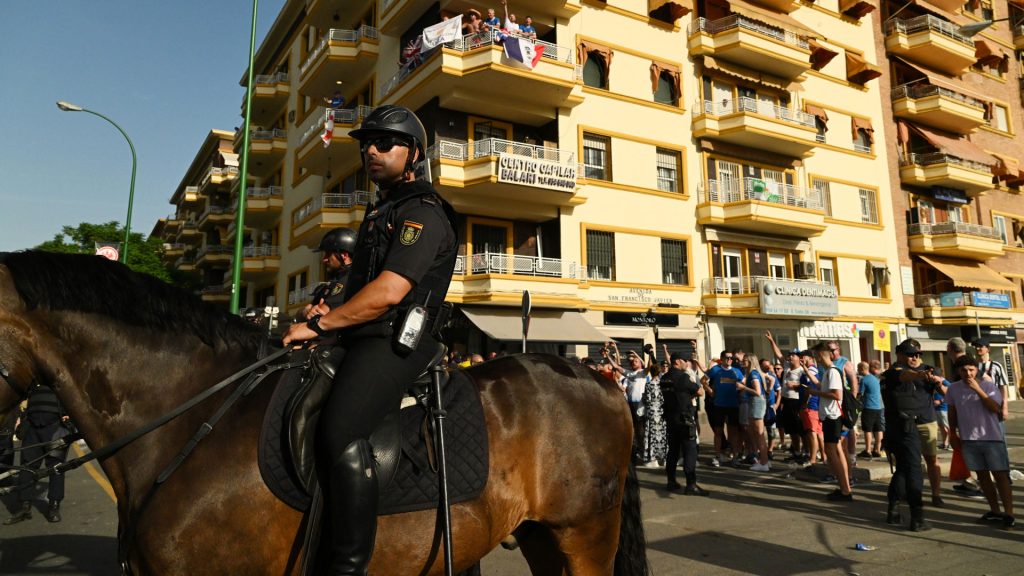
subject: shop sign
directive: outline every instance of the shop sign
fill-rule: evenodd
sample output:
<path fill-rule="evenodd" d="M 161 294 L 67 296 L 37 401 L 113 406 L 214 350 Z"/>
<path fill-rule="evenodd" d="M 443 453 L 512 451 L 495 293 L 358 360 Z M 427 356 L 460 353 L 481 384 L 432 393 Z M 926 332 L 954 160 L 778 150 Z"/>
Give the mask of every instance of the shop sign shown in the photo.
<path fill-rule="evenodd" d="M 940 307 L 962 307 L 965 305 L 964 298 L 964 294 L 961 292 L 944 292 L 940 294 Z"/>
<path fill-rule="evenodd" d="M 1008 294 L 977 292 L 972 292 L 971 297 L 972 305 L 978 307 L 1009 309 L 1011 306 L 1010 298 Z"/>
<path fill-rule="evenodd" d="M 604 314 L 604 325 L 632 326 L 648 326 L 671 327 L 678 327 L 679 323 L 679 315 L 675 314 L 662 314 L 646 312 L 633 313 L 623 312 L 606 312 Z"/>
<path fill-rule="evenodd" d="M 859 329 L 856 323 L 847 322 L 818 321 L 800 326 L 799 335 L 802 338 L 815 340 L 828 339 L 855 339 L 859 337 Z"/>
<path fill-rule="evenodd" d="M 573 165 L 560 164 L 555 162 L 502 153 L 498 157 L 497 176 L 498 181 L 504 183 L 510 183 L 571 193 L 575 191 L 577 176 L 577 167 Z"/>
<path fill-rule="evenodd" d="M 762 283 L 759 292 L 761 313 L 768 315 L 824 317 L 835 316 L 838 312 L 837 291 L 835 287 L 821 283 L 798 282 L 781 280 L 767 280 Z"/>
<path fill-rule="evenodd" d="M 1016 330 L 1007 328 L 995 328 L 980 326 L 980 333 L 981 337 L 988 340 L 993 344 L 1000 344 L 1016 341 Z M 979 326 L 961 326 L 961 336 L 969 343 L 973 341 L 978 336 Z"/>
<path fill-rule="evenodd" d="M 937 186 L 933 186 L 931 190 L 934 199 L 948 202 L 962 204 L 968 204 L 970 201 L 966 193 L 962 190 Z"/>

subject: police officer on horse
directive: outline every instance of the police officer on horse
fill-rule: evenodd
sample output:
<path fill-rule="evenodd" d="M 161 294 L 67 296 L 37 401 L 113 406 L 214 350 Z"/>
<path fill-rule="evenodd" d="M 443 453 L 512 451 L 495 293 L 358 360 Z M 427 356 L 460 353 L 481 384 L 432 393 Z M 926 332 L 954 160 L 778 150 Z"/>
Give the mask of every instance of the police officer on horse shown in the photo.
<path fill-rule="evenodd" d="M 416 179 L 415 165 L 424 158 L 427 139 L 424 127 L 410 110 L 392 105 L 377 107 L 351 135 L 360 142 L 364 166 L 379 191 L 379 199 L 368 211 L 359 231 L 342 304 L 323 315 L 314 314 L 307 323 L 294 324 L 283 338 L 286 345 L 337 331 L 339 341 L 348 351 L 337 370 L 330 394 L 319 419 L 320 476 L 329 482 L 324 497 L 332 528 L 330 546 L 331 563 L 327 575 L 365 575 L 374 546 L 378 500 L 378 486 L 372 450 L 367 439 L 388 414 L 398 410 L 404 390 L 428 366 L 438 346 L 431 327 L 445 298 L 457 257 L 455 212 L 426 181 Z M 425 308 L 427 315 L 416 342 L 404 337 L 417 327 L 414 317 Z"/>
<path fill-rule="evenodd" d="M 329 310 L 340 306 L 344 299 L 344 289 L 352 262 L 352 255 L 355 251 L 356 239 L 356 232 L 348 228 L 336 228 L 326 232 L 315 252 L 322 253 L 322 260 L 327 271 L 327 279 L 314 292 L 311 303 L 303 310 L 303 318 L 307 320 L 318 314 L 325 315 Z"/>

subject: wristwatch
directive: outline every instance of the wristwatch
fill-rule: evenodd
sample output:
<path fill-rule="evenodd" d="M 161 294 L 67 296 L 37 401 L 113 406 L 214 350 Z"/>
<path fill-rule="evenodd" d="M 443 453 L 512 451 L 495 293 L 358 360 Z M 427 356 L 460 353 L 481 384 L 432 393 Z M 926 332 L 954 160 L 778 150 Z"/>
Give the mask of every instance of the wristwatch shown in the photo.
<path fill-rule="evenodd" d="M 320 326 L 319 322 L 322 317 L 322 314 L 316 314 L 307 321 L 307 327 L 314 331 L 318 336 L 323 337 L 327 336 L 327 332 Z"/>

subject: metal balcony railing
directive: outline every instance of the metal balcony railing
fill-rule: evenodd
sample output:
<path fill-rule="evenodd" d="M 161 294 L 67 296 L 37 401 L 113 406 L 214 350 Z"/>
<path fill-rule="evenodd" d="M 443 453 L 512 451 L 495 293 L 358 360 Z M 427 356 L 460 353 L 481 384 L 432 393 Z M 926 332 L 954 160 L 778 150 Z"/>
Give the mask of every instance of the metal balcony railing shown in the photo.
<path fill-rule="evenodd" d="M 1002 237 L 999 231 L 994 228 L 977 224 L 957 222 L 945 222 L 936 224 L 924 223 L 918 223 L 909 225 L 908 230 L 908 235 L 934 235 L 955 233 L 1002 241 Z"/>
<path fill-rule="evenodd" d="M 196 260 L 196 254 L 186 254 L 175 260 L 174 265 L 175 269 L 185 265 L 193 265 Z"/>
<path fill-rule="evenodd" d="M 246 195 L 248 199 L 268 199 L 272 197 L 279 198 L 283 196 L 283 191 L 281 187 L 277 186 L 271 186 L 267 187 L 262 187 L 248 188 Z"/>
<path fill-rule="evenodd" d="M 180 243 L 164 243 L 162 246 L 163 251 L 167 252 L 183 250 L 187 247 L 186 244 Z"/>
<path fill-rule="evenodd" d="M 255 85 L 268 85 L 280 83 L 287 83 L 289 79 L 288 72 L 279 72 L 274 74 L 260 75 L 255 76 L 254 81 Z"/>
<path fill-rule="evenodd" d="M 325 193 L 315 197 L 294 213 L 293 218 L 293 224 L 297 225 L 304 221 L 314 214 L 326 208 L 351 208 L 357 206 L 367 206 L 371 200 L 371 193 L 366 191 L 357 191 L 353 193 Z"/>
<path fill-rule="evenodd" d="M 470 160 L 502 154 L 508 154 L 569 165 L 576 165 L 575 151 L 537 145 L 494 138 L 485 138 L 471 143 L 446 139 L 438 139 L 435 144 L 429 147 L 427 153 L 428 158 L 437 159 Z"/>
<path fill-rule="evenodd" d="M 735 277 L 714 277 L 702 279 L 701 286 L 702 294 L 729 295 L 749 294 L 756 295 L 764 282 L 774 280 L 799 283 L 812 286 L 826 287 L 830 284 L 814 280 L 806 280 L 787 278 L 774 278 L 766 276 L 737 276 Z"/>
<path fill-rule="evenodd" d="M 929 153 L 912 153 L 905 157 L 900 159 L 900 166 L 914 165 L 925 166 L 939 164 L 952 164 L 984 172 L 990 170 L 990 165 L 983 164 L 978 162 L 961 158 L 942 152 L 933 152 Z"/>
<path fill-rule="evenodd" d="M 232 254 L 234 249 L 233 246 L 227 245 L 207 245 L 200 248 L 196 255 L 197 260 L 207 255 L 213 255 Z"/>
<path fill-rule="evenodd" d="M 956 100 L 966 105 L 979 109 L 983 111 L 986 107 L 986 103 L 981 100 L 946 88 L 923 83 L 914 83 L 898 86 L 891 91 L 891 99 L 898 100 L 903 98 L 918 99 L 937 95 Z"/>
<path fill-rule="evenodd" d="M 803 49 L 809 49 L 809 45 L 805 37 L 796 33 L 774 25 L 769 24 L 738 14 L 734 14 L 721 19 L 710 21 L 702 16 L 690 24 L 688 28 L 688 36 L 698 32 L 705 32 L 712 35 L 729 30 L 740 29 Z"/>
<path fill-rule="evenodd" d="M 788 206 L 820 210 L 824 210 L 824 201 L 822 191 L 812 188 L 803 188 L 787 184 L 753 178 L 727 178 L 729 179 L 709 180 L 703 189 L 705 202 L 727 203 L 754 200 Z"/>
<path fill-rule="evenodd" d="M 949 307 L 972 306 L 973 304 L 971 293 L 965 292 L 961 292 L 962 304 L 956 302 L 955 298 L 948 297 L 956 292 L 951 292 L 943 294 L 947 296 L 947 303 L 943 305 L 941 299 L 943 295 L 937 294 L 916 294 L 914 300 L 916 307 Z"/>
<path fill-rule="evenodd" d="M 317 287 L 317 284 L 306 286 L 297 290 L 288 291 L 288 304 L 291 306 L 307 303 L 311 299 L 313 294 Z"/>
<path fill-rule="evenodd" d="M 567 262 L 557 258 L 548 258 L 485 252 L 468 255 L 461 255 L 457 257 L 454 275 L 499 274 L 574 279 L 585 281 L 587 276 L 585 269 L 573 262 Z"/>
<path fill-rule="evenodd" d="M 725 98 L 715 101 L 710 100 L 698 101 L 694 105 L 696 109 L 703 110 L 706 115 L 721 116 L 736 113 L 754 113 L 780 121 L 810 128 L 816 128 L 816 117 L 810 114 L 748 97 L 741 97 L 737 99 Z"/>
<path fill-rule="evenodd" d="M 271 258 L 280 256 L 279 246 L 249 246 L 243 248 L 243 258 Z"/>
<path fill-rule="evenodd" d="M 930 31 L 938 33 L 973 49 L 975 48 L 974 39 L 959 32 L 960 26 L 935 16 L 928 14 L 912 18 L 890 20 L 885 24 L 886 36 L 898 32 L 904 34 L 911 34 L 923 31 Z"/>
<path fill-rule="evenodd" d="M 235 166 L 229 166 L 225 167 L 209 167 L 201 179 L 199 186 L 202 187 L 208 184 L 214 176 L 224 177 L 225 178 L 235 176 L 239 173 L 239 168 Z"/>
<path fill-rule="evenodd" d="M 187 196 L 192 195 L 197 196 L 199 193 L 199 186 L 185 186 L 184 193 L 187 200 Z"/>
<path fill-rule="evenodd" d="M 371 113 L 374 107 L 361 105 L 354 108 L 348 108 L 328 110 L 324 107 L 320 107 L 312 116 L 312 120 L 310 120 L 310 125 L 305 128 L 300 139 L 300 145 L 304 145 L 313 137 L 322 133 L 329 113 L 331 118 L 336 124 L 349 125 L 354 125 Z"/>
<path fill-rule="evenodd" d="M 250 137 L 250 142 L 261 141 L 269 141 L 280 138 L 286 138 L 287 134 L 286 130 L 276 128 L 269 130 L 260 130 L 252 131 Z"/>
<path fill-rule="evenodd" d="M 300 68 L 300 75 L 305 75 L 307 71 L 311 66 L 323 52 L 330 42 L 355 43 L 359 42 L 365 38 L 375 39 L 379 38 L 379 33 L 377 29 L 368 25 L 364 25 L 355 30 L 339 29 L 331 29 L 324 35 L 319 43 L 302 64 Z"/>

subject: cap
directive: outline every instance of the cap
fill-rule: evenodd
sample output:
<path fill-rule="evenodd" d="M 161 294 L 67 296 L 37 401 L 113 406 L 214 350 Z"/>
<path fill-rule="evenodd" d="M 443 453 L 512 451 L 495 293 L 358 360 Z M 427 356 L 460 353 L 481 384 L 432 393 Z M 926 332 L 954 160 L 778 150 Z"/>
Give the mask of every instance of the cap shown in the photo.
<path fill-rule="evenodd" d="M 688 361 L 689 359 L 682 354 L 680 353 L 673 353 L 669 356 L 672 363 L 676 362 L 677 360 Z"/>
<path fill-rule="evenodd" d="M 910 355 L 920 354 L 920 349 L 911 342 L 909 341 L 904 341 L 897 346 L 895 350 L 897 354 Z"/>
<path fill-rule="evenodd" d="M 800 350 L 799 355 L 802 357 L 813 357 L 813 351 L 810 349 L 805 349 L 801 351 Z"/>
<path fill-rule="evenodd" d="M 788 355 L 791 355 L 800 356 L 802 352 L 799 348 L 794 348 L 789 351 Z"/>
<path fill-rule="evenodd" d="M 990 347 L 990 344 L 988 340 L 983 338 L 975 338 L 972 342 L 972 346 L 976 347 Z"/>

